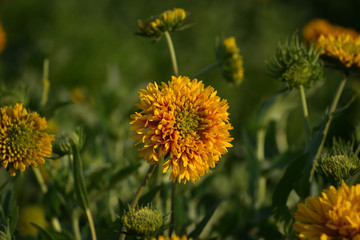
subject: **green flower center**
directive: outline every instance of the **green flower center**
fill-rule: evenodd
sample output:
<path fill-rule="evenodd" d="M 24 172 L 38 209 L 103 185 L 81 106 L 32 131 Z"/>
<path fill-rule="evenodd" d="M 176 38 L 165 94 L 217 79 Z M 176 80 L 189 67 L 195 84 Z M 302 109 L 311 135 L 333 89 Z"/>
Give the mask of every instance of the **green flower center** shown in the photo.
<path fill-rule="evenodd" d="M 196 113 L 185 110 L 185 111 L 178 113 L 177 117 L 176 118 L 177 124 L 177 128 L 184 134 L 190 134 L 192 135 L 196 133 L 196 129 L 198 128 L 199 124 L 199 117 Z"/>
<path fill-rule="evenodd" d="M 9 129 L 6 136 L 4 141 L 4 145 L 2 147 L 9 155 L 10 157 L 14 157 L 18 158 L 21 156 L 26 156 L 26 154 L 30 151 L 35 148 L 36 144 L 36 140 L 31 130 L 27 126 L 21 125 L 14 125 L 9 128 Z"/>

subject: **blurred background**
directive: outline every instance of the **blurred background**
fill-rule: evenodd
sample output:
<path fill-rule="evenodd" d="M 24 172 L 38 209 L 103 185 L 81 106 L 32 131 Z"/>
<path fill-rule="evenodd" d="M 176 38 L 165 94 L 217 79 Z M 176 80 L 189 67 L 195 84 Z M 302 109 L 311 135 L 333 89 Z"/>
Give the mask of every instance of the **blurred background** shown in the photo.
<path fill-rule="evenodd" d="M 229 101 L 230 120 L 234 128 L 232 132 L 234 146 L 213 171 L 195 184 L 180 185 L 178 191 L 183 194 L 178 207 L 185 214 L 178 216 L 178 233 L 191 232 L 206 214 L 208 209 L 218 208 L 201 235 L 203 238 L 234 239 L 280 239 L 281 232 L 270 218 L 271 191 L 281 176 L 281 171 L 275 171 L 268 185 L 269 192 L 263 211 L 255 216 L 247 207 L 251 202 L 251 178 L 247 148 L 255 144 L 255 135 L 261 124 L 259 110 L 266 101 L 284 88 L 282 84 L 266 74 L 266 63 L 274 54 L 279 42 L 283 42 L 296 32 L 300 35 L 304 25 L 314 18 L 323 18 L 333 23 L 360 31 L 358 16 L 360 1 L 352 0 L 336 1 L 314 0 L 225 0 L 172 1 L 66 0 L 0 0 L 0 20 L 7 37 L 6 48 L 0 55 L 0 76 L 1 106 L 21 101 L 32 110 L 38 111 L 43 89 L 42 80 L 44 58 L 50 60 L 50 87 L 48 107 L 57 111 L 43 111 L 54 134 L 75 130 L 76 125 L 84 128 L 86 139 L 83 150 L 84 166 L 89 175 L 107 164 L 105 169 L 110 172 L 109 165 L 118 170 L 135 163 L 139 165 L 131 176 L 112 188 L 111 195 L 96 202 L 99 229 L 115 220 L 119 199 L 125 203 L 131 199 L 146 167 L 143 161 L 139 159 L 129 129 L 130 115 L 136 110 L 133 104 L 138 98 L 137 92 L 151 82 L 169 81 L 172 71 L 169 53 L 164 37 L 155 43 L 149 39 L 136 35 L 138 18 L 144 20 L 175 7 L 184 8 L 188 14 L 186 21 L 192 27 L 172 34 L 178 61 L 180 74 L 191 77 L 202 68 L 216 61 L 216 47 L 221 40 L 230 36 L 235 37 L 244 61 L 245 77 L 241 85 L 236 86 L 223 80 L 220 69 L 214 69 L 198 78 L 216 89 L 219 96 Z M 311 121 L 316 125 L 331 100 L 341 76 L 337 71 L 327 71 L 325 80 L 318 83 L 307 94 Z M 289 155 L 297 153 L 299 145 L 303 145 L 303 121 L 297 93 L 291 93 L 289 99 L 283 101 L 278 108 L 291 109 L 286 127 L 289 149 L 293 150 Z M 335 120 L 329 136 L 342 136 L 351 139 L 359 118 L 359 105 L 356 101 L 341 117 Z M 266 159 L 270 160 L 278 154 L 270 125 L 267 137 Z M 40 203 L 44 200 L 36 194 L 37 189 L 22 192 L 22 203 Z M 344 103 L 359 89 L 354 78 L 344 95 Z M 100 213 L 101 206 L 110 204 L 112 208 Z M 93 184 L 94 192 L 101 188 L 100 183 L 87 182 Z M 100 224 L 102 218 L 109 219 Z"/>

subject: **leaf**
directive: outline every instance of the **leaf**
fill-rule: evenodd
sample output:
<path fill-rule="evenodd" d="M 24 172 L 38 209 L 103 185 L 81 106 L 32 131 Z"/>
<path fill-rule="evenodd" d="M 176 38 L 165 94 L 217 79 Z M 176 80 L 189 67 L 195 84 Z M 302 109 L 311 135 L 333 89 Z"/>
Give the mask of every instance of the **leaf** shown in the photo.
<path fill-rule="evenodd" d="M 109 187 L 112 186 L 116 185 L 119 182 L 125 179 L 130 175 L 136 171 L 139 167 L 141 165 L 140 163 L 136 163 L 136 164 L 131 165 L 127 167 L 121 169 L 111 176 L 109 181 L 110 183 Z"/>
<path fill-rule="evenodd" d="M 89 208 L 89 204 L 87 192 L 84 179 L 83 176 L 83 171 L 81 159 L 80 155 L 79 150 L 75 143 L 72 143 L 73 164 L 74 184 L 74 189 L 79 202 L 80 207 L 85 211 Z"/>
<path fill-rule="evenodd" d="M 155 187 L 154 187 L 147 193 L 142 196 L 139 200 L 139 201 L 138 205 L 143 206 L 149 204 L 153 200 L 155 196 L 163 187 L 164 186 L 160 185 Z"/>
<path fill-rule="evenodd" d="M 48 232 L 38 225 L 34 223 L 30 223 L 38 230 L 39 235 L 41 240 L 55 240 L 55 238 Z"/>
<path fill-rule="evenodd" d="M 190 233 L 190 237 L 195 238 L 193 239 L 198 239 L 199 236 L 202 232 L 206 225 L 209 221 L 213 215 L 215 211 L 221 202 L 221 199 L 218 199 L 214 201 L 211 207 L 207 208 L 206 214 L 202 221 L 198 224 L 197 225 L 194 230 Z"/>

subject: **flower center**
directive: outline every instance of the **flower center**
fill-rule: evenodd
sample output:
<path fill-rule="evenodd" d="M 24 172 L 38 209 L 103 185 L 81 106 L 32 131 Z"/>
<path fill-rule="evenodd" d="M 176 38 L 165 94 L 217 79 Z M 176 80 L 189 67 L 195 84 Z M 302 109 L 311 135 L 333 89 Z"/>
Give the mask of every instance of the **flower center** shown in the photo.
<path fill-rule="evenodd" d="M 7 148 L 7 152 L 11 157 L 15 157 L 18 158 L 25 155 L 35 147 L 35 135 L 34 137 L 30 128 L 29 130 L 26 126 L 20 125 L 12 125 L 8 131 L 8 135 L 4 142 L 5 142 L 5 146 L 3 146 L 3 147 Z"/>
<path fill-rule="evenodd" d="M 179 129 L 181 133 L 186 134 L 190 134 L 192 135 L 196 133 L 196 130 L 199 125 L 199 117 L 193 112 L 187 111 L 187 110 L 177 114 L 176 120 L 177 124 L 177 128 Z"/>

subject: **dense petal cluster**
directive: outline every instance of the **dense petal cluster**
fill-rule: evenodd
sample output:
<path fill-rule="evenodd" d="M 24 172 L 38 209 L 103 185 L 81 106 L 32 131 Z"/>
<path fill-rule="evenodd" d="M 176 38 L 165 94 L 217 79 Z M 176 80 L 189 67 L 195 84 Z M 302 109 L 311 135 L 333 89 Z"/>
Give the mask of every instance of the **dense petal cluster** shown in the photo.
<path fill-rule="evenodd" d="M 15 176 L 17 170 L 24 171 L 26 167 L 32 166 L 35 167 L 39 164 L 44 164 L 44 157 L 50 157 L 52 150 L 51 142 L 54 140 L 54 136 L 46 133 L 47 125 L 46 119 L 41 117 L 36 113 L 28 113 L 22 104 L 17 104 L 13 107 L 3 107 L 0 109 L 1 113 L 0 118 L 0 159 L 1 163 L 0 167 L 3 167 L 9 170 L 11 176 Z"/>
<path fill-rule="evenodd" d="M 353 67 L 360 67 L 360 37 L 354 38 L 349 34 L 343 34 L 336 36 L 330 35 L 326 36 L 322 35 L 319 38 L 316 42 L 315 46 L 322 49 L 322 54 L 336 59 L 340 61 L 344 65 L 348 68 Z"/>
<path fill-rule="evenodd" d="M 141 144 L 140 155 L 150 164 L 154 164 L 164 157 L 168 155 L 169 159 L 163 164 L 163 171 L 164 173 L 171 168 L 170 177 L 174 181 L 183 182 L 190 181 L 195 182 L 219 161 L 221 155 L 226 153 L 228 147 L 232 147 L 229 131 L 233 128 L 229 122 L 228 104 L 226 100 L 222 100 L 216 95 L 216 91 L 211 87 L 204 88 L 204 84 L 196 79 L 190 81 L 189 77 L 173 77 L 167 84 L 163 82 L 161 86 L 151 83 L 144 89 L 139 92 L 140 101 L 135 104 L 141 111 L 131 115 L 131 130 L 137 131 L 133 138 Z"/>
<path fill-rule="evenodd" d="M 239 84 L 242 82 L 244 75 L 243 60 L 241 54 L 240 56 L 240 51 L 237 45 L 234 37 L 229 37 L 223 40 L 223 42 L 219 45 L 218 52 L 218 57 L 221 62 L 222 73 L 225 79 L 229 81 L 230 82 Z"/>
<path fill-rule="evenodd" d="M 5 49 L 6 41 L 6 34 L 1 24 L 0 25 L 0 53 Z"/>
<path fill-rule="evenodd" d="M 183 25 L 182 24 L 186 17 L 186 13 L 184 9 L 180 8 L 175 8 L 172 10 L 168 10 L 159 15 L 160 16 L 153 17 L 145 21 L 138 20 L 138 26 L 141 32 L 140 33 L 141 35 L 149 37 L 159 37 L 166 31 L 171 32 L 176 30 Z"/>
<path fill-rule="evenodd" d="M 296 211 L 294 217 L 297 222 L 293 225 L 294 229 L 299 232 L 298 237 L 301 239 L 323 239 L 336 240 L 334 239 L 349 240 L 360 239 L 360 184 L 349 187 L 343 182 L 342 186 L 338 189 L 332 186 L 328 189 L 322 192 L 321 196 L 309 197 L 305 200 L 305 204 L 299 203 Z"/>
<path fill-rule="evenodd" d="M 150 240 L 193 240 L 193 238 L 189 238 L 185 235 L 184 235 L 181 237 L 178 236 L 174 234 L 175 235 L 170 236 L 172 237 L 164 236 L 158 236 L 157 238 L 153 238 Z"/>
<path fill-rule="evenodd" d="M 303 36 L 305 41 L 309 43 L 309 42 L 316 41 L 321 35 L 326 36 L 331 35 L 335 37 L 340 36 L 338 35 L 344 34 L 348 35 L 355 39 L 356 38 L 358 37 L 358 33 L 354 30 L 350 28 L 346 28 L 338 25 L 332 24 L 326 20 L 324 19 L 314 19 L 308 23 L 303 29 Z"/>

